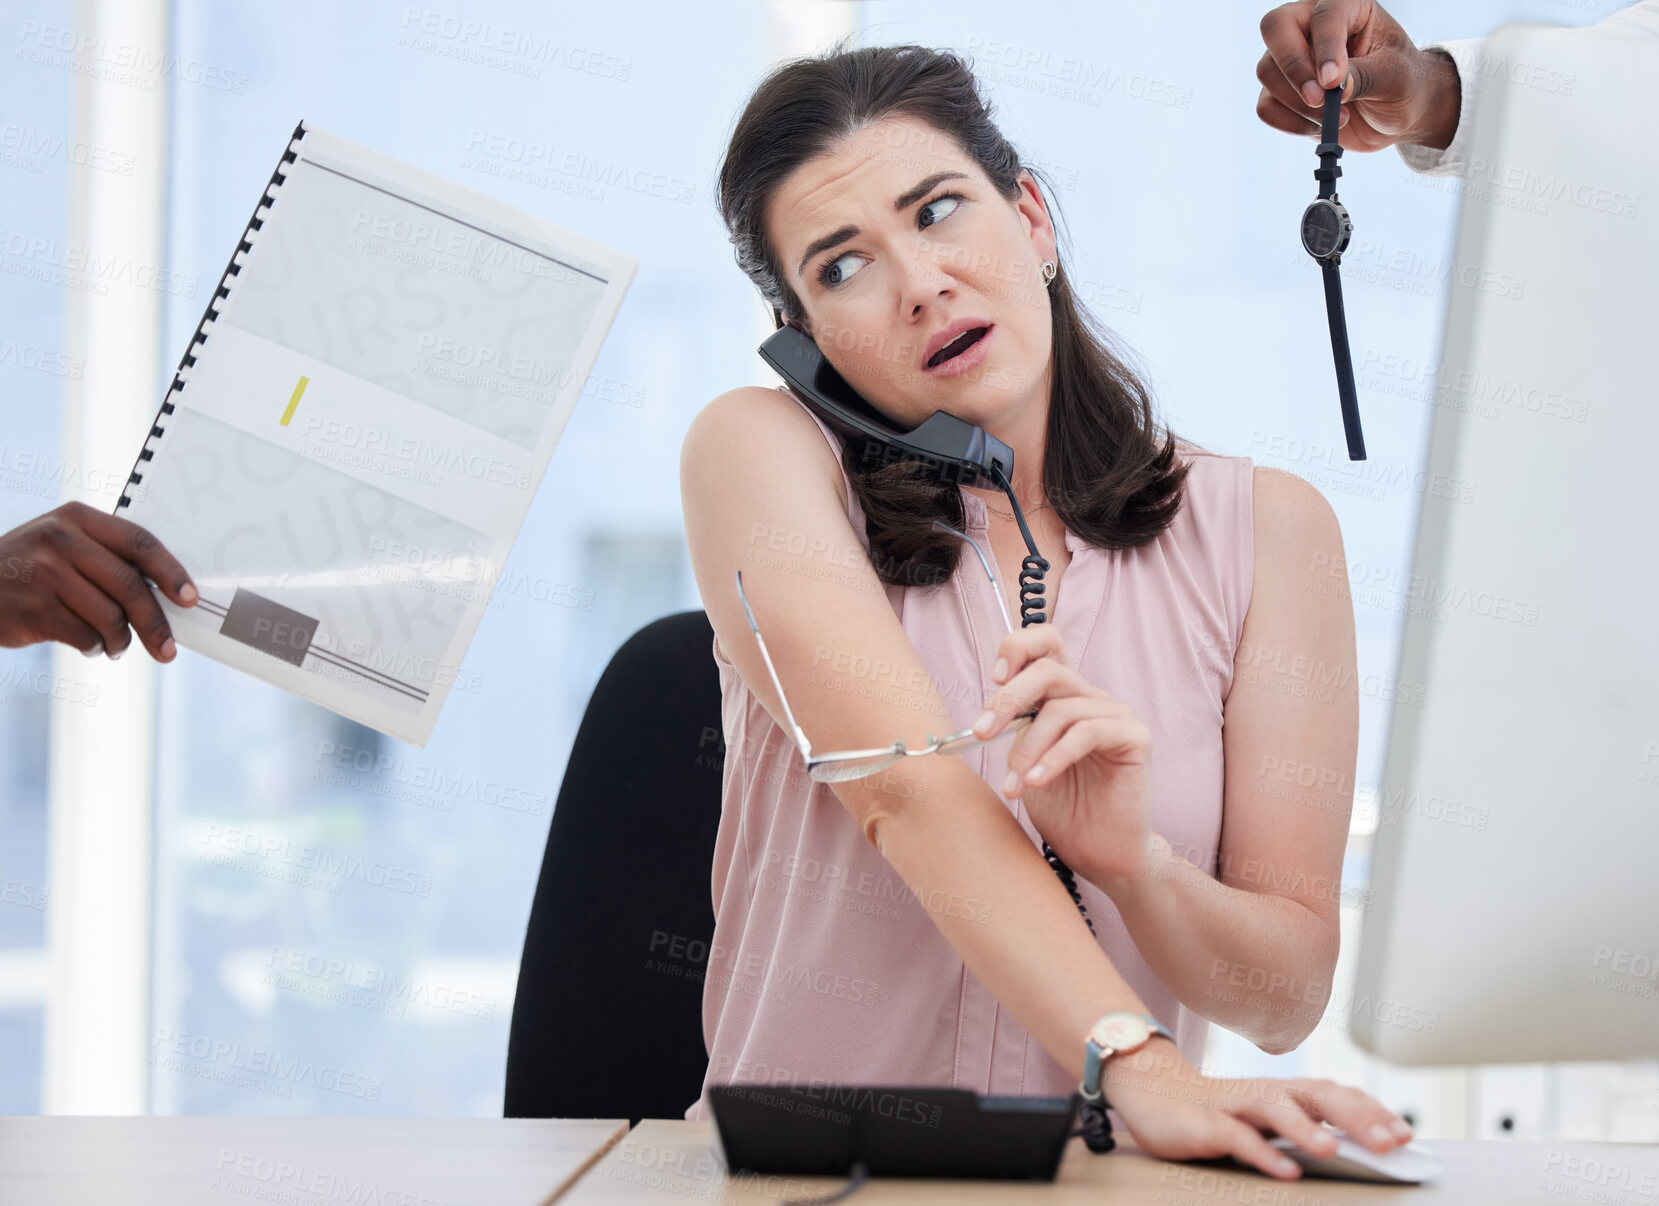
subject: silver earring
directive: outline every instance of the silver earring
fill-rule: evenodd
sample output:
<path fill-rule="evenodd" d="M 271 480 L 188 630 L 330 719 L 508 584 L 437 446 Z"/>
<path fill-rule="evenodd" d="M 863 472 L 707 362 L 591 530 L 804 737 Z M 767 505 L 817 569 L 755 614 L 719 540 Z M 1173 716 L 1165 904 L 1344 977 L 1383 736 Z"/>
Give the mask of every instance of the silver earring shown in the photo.
<path fill-rule="evenodd" d="M 1053 279 L 1057 274 L 1057 264 L 1053 261 L 1044 261 L 1040 268 L 1044 279 L 1045 287 L 1052 283 Z"/>

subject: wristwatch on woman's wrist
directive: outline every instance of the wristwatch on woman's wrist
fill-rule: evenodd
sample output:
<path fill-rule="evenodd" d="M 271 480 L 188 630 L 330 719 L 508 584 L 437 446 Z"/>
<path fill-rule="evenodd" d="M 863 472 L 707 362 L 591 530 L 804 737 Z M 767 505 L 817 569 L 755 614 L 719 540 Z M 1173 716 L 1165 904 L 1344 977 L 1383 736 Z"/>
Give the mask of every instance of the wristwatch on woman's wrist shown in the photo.
<path fill-rule="evenodd" d="M 1105 1061 L 1114 1055 L 1130 1053 L 1141 1048 L 1155 1035 L 1160 1035 L 1174 1042 L 1174 1035 L 1151 1015 L 1128 1011 L 1114 1011 L 1104 1015 L 1092 1027 L 1087 1037 L 1084 1075 L 1080 1083 L 1082 1134 L 1091 1150 L 1098 1153 L 1110 1151 L 1114 1147 L 1102 1089 Z"/>

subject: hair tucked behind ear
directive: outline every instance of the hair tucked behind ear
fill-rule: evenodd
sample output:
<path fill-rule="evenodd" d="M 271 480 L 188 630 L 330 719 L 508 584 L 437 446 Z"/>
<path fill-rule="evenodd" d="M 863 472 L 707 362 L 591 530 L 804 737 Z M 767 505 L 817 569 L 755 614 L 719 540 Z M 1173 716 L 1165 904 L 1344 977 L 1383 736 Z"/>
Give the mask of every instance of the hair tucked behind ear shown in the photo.
<path fill-rule="evenodd" d="M 1018 173 L 1024 168 L 1040 179 L 999 132 L 968 63 L 953 53 L 911 45 L 846 49 L 844 42 L 818 56 L 792 60 L 774 69 L 759 85 L 735 125 L 718 177 L 717 200 L 740 266 L 782 323 L 778 310 L 799 317 L 805 310 L 784 277 L 763 225 L 768 203 L 793 171 L 867 125 L 893 116 L 913 116 L 951 137 L 1010 202 L 1020 196 Z M 1050 502 L 1069 530 L 1098 547 L 1123 548 L 1145 544 L 1166 527 L 1179 511 L 1188 467 L 1178 456 L 1174 437 L 1157 423 L 1146 387 L 1111 349 L 1113 339 L 1070 291 L 1064 254 L 1048 292 L 1053 320 L 1053 372 L 1042 479 Z M 928 480 L 918 465 L 902 463 L 873 468 L 861 462 L 861 442 L 842 439 L 842 462 L 864 511 L 874 566 L 882 581 L 907 585 L 935 584 L 950 577 L 962 552 L 961 542 L 932 528 L 935 517 L 961 529 L 966 520 L 960 487 Z"/>

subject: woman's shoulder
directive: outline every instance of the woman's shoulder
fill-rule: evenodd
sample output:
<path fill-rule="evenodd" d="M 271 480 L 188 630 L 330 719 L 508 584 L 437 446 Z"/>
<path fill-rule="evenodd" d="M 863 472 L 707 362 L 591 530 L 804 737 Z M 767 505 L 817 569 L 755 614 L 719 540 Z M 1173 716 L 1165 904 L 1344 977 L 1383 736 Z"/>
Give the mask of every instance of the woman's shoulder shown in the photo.
<path fill-rule="evenodd" d="M 811 424 L 802 422 L 808 412 L 782 387 L 775 388 L 756 385 L 744 385 L 729 389 L 706 403 L 693 419 L 693 427 L 718 423 L 743 424 L 755 421 L 769 422 L 798 427 L 803 430 L 810 429 Z"/>
<path fill-rule="evenodd" d="M 1177 438 L 1177 455 L 1189 466 L 1188 487 L 1215 506 L 1231 507 L 1252 518 L 1259 527 L 1263 521 L 1271 524 L 1287 518 L 1310 517 L 1316 519 L 1333 513 L 1322 492 L 1312 483 L 1292 472 L 1273 466 L 1257 464 L 1249 455 L 1231 455 L 1205 448 L 1191 441 Z"/>
<path fill-rule="evenodd" d="M 694 436 L 705 440 L 712 433 L 741 439 L 757 447 L 766 448 L 765 440 L 780 437 L 814 447 L 822 443 L 833 453 L 837 451 L 833 436 L 821 420 L 784 387 L 745 385 L 728 390 L 707 403 L 692 420 L 686 438 L 689 443 Z"/>
<path fill-rule="evenodd" d="M 850 512 L 854 505 L 852 491 L 841 461 L 839 445 L 827 427 L 786 389 L 749 385 L 731 389 L 709 401 L 693 418 L 681 443 L 680 468 L 683 493 L 688 483 L 707 483 L 740 475 L 748 467 L 787 465 L 791 485 L 820 481 L 839 496 Z"/>
<path fill-rule="evenodd" d="M 733 388 L 709 401 L 693 418 L 682 441 L 682 466 L 688 458 L 711 457 L 720 460 L 750 454 L 771 458 L 796 456 L 803 459 L 802 469 L 811 465 L 833 476 L 840 470 L 839 448 L 828 428 L 786 389 L 750 385 Z"/>

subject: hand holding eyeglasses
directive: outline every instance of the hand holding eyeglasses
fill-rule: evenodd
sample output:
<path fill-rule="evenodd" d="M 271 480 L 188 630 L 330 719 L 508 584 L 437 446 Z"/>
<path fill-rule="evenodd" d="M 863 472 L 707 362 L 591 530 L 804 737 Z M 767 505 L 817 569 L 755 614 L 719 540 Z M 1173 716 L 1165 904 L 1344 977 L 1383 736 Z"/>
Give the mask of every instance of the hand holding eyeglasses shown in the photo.
<path fill-rule="evenodd" d="M 971 731 L 985 740 L 1002 733 L 1011 717 L 1036 711 L 1035 719 L 1018 735 L 1008 754 L 1009 778 L 1002 787 L 1004 796 L 1022 798 L 1035 828 L 1067 865 L 1106 891 L 1113 880 L 1137 877 L 1148 866 L 1150 845 L 1149 802 L 1150 731 L 1129 706 L 1082 678 L 1070 665 L 1055 628 L 1044 623 L 1012 632 L 1001 642 L 992 681 L 1002 684 Z"/>

